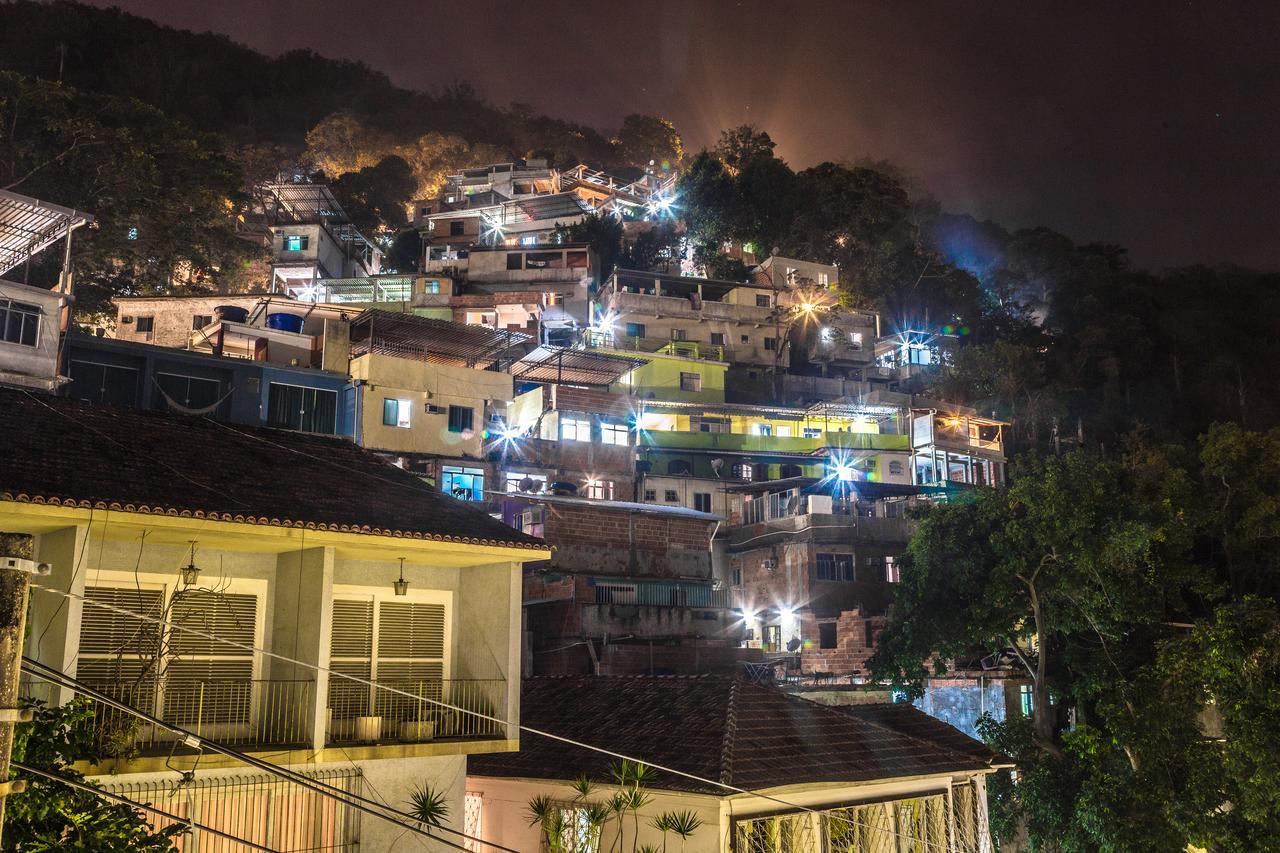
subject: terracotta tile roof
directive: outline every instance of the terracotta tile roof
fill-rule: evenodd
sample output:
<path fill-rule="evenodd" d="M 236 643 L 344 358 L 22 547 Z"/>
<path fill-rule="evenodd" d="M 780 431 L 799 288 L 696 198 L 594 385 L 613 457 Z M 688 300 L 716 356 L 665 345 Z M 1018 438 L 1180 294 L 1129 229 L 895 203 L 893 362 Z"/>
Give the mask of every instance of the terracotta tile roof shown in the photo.
<path fill-rule="evenodd" d="M 542 548 L 542 541 L 522 534 L 461 501 L 447 497 L 409 473 L 342 438 L 218 423 L 210 419 L 136 410 L 0 388 L 0 500 L 107 509 L 285 527 L 295 527 L 476 544 Z"/>
<path fill-rule="evenodd" d="M 527 678 L 522 686 L 521 719 L 522 724 L 743 789 L 762 790 L 789 784 L 868 781 L 942 773 L 987 770 L 989 762 L 929 735 L 905 733 L 836 708 L 789 696 L 771 687 L 725 676 L 623 677 L 572 676 Z M 613 758 L 526 732 L 519 752 L 468 757 L 468 773 L 481 776 L 574 780 L 583 774 L 607 782 Z M 660 771 L 653 788 L 725 795 L 733 792 L 711 784 Z"/>

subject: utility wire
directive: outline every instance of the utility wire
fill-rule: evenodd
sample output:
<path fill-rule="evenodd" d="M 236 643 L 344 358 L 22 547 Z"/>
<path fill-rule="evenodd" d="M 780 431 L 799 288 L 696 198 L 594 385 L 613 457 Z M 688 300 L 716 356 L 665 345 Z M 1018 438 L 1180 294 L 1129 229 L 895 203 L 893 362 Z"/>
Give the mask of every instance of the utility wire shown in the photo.
<path fill-rule="evenodd" d="M 107 799 L 155 814 L 169 820 L 265 853 L 279 853 L 273 849 L 174 814 L 82 782 L 38 769 L 17 761 L 10 761 L 11 766 L 23 772 L 38 776 Z"/>
<path fill-rule="evenodd" d="M 186 745 L 222 754 L 274 775 L 282 777 L 314 793 L 343 802 L 350 807 L 393 823 L 459 850 L 466 848 L 434 835 L 417 825 L 418 821 L 413 816 L 377 802 L 305 776 L 286 767 L 280 766 L 200 736 L 195 733 L 119 701 L 73 677 L 24 656 L 23 665 L 31 674 L 47 678 L 104 704 L 133 715 L 144 721 L 177 734 Z M 490 844 L 445 827 L 435 827 L 467 839 Z M 381 809 L 414 822 L 408 825 L 376 809 Z M 498 845 L 489 845 L 510 853 L 519 853 Z"/>

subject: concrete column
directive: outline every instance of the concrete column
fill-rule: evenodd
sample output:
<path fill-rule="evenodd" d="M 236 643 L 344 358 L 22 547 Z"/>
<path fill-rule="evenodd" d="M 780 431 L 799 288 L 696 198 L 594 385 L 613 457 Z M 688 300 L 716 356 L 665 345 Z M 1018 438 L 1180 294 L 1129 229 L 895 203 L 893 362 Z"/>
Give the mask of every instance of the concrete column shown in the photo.
<path fill-rule="evenodd" d="M 30 629 L 24 654 L 74 677 L 84 605 L 80 600 L 33 588 L 30 595 Z M 51 575 L 34 579 L 39 585 L 83 596 L 85 590 L 86 578 L 96 565 L 91 563 L 90 528 L 87 524 L 64 528 L 36 536 L 34 544 L 34 560 L 51 564 Z M 74 692 L 67 688 L 53 688 L 48 698 L 51 704 L 62 704 L 74 698 Z"/>
<path fill-rule="evenodd" d="M 276 579 L 272 593 L 273 625 L 270 650 L 306 664 L 328 667 L 332 624 L 332 609 L 334 562 L 334 548 L 327 546 L 281 553 L 277 558 Z M 310 720 L 309 730 L 314 750 L 323 748 L 326 734 L 328 679 L 326 675 L 308 667 L 272 658 L 266 663 L 271 679 L 280 681 L 313 680 L 310 705 L 306 710 Z"/>

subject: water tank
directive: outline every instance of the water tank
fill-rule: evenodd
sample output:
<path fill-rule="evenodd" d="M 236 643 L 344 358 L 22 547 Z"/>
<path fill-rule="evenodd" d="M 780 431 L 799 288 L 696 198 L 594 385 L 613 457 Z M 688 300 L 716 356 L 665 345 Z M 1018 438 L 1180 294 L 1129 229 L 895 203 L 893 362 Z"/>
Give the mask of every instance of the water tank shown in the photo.
<path fill-rule="evenodd" d="M 243 323 L 247 321 L 249 312 L 247 308 L 237 306 L 226 305 L 222 306 L 217 306 L 214 310 L 217 320 L 226 322 Z"/>
<path fill-rule="evenodd" d="M 551 484 L 551 490 L 553 495 L 564 496 L 576 496 L 578 491 L 578 487 L 576 483 L 568 481 L 556 481 Z"/>
<path fill-rule="evenodd" d="M 273 313 L 267 315 L 266 324 L 268 329 L 295 333 L 301 333 L 303 328 L 304 322 L 303 317 L 286 313 Z"/>

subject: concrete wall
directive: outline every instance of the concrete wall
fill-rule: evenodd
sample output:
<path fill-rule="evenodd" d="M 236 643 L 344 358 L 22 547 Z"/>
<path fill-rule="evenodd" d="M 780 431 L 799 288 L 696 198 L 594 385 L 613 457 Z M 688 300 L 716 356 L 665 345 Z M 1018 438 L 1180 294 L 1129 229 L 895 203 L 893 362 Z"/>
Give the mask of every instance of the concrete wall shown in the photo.
<path fill-rule="evenodd" d="M 45 390 L 56 388 L 55 378 L 58 374 L 58 351 L 60 338 L 61 310 L 65 297 L 52 291 L 0 279 L 0 299 L 36 306 L 40 310 L 34 346 L 0 339 L 0 383 Z"/>
<path fill-rule="evenodd" d="M 512 397 L 512 380 L 509 374 L 378 355 L 364 355 L 350 361 L 351 378 L 362 381 L 360 426 L 361 444 L 372 449 L 394 452 L 478 457 L 483 453 L 488 401 L 501 411 Z M 383 424 L 383 401 L 388 398 L 410 400 L 411 427 L 400 428 Z M 467 432 L 449 432 L 448 427 L 448 408 L 451 404 L 471 408 L 473 428 Z M 441 408 L 440 413 L 427 413 L 427 403 Z"/>
<path fill-rule="evenodd" d="M 114 336 L 119 339 L 147 343 L 165 347 L 186 348 L 196 316 L 212 316 L 218 306 L 228 305 L 242 307 L 251 311 L 267 293 L 252 294 L 228 294 L 203 297 L 119 297 L 114 300 L 117 312 Z M 138 317 L 153 317 L 153 332 L 138 332 Z"/>

